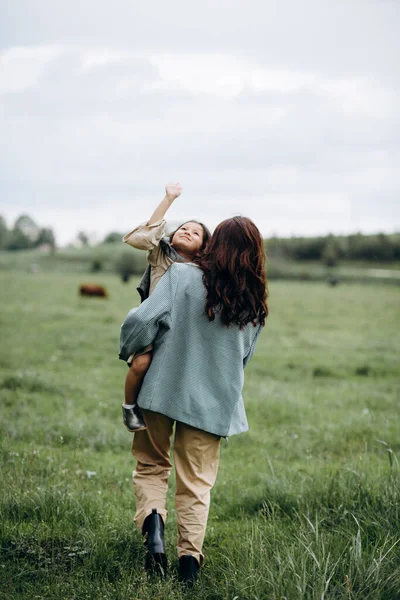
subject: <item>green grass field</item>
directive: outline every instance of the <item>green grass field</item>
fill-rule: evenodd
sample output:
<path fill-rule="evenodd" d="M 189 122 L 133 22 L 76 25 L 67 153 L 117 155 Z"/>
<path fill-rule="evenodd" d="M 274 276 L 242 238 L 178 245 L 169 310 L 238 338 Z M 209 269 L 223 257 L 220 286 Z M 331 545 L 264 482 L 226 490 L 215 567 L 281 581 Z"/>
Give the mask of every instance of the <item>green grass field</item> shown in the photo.
<path fill-rule="evenodd" d="M 343 284 L 333 288 L 319 282 L 271 282 L 270 315 L 253 360 L 246 369 L 245 399 L 251 431 L 222 442 L 220 469 L 213 495 L 205 547 L 206 560 L 200 580 L 192 592 L 182 593 L 175 580 L 176 517 L 173 503 L 174 483 L 171 478 L 166 536 L 171 569 L 167 581 L 150 580 L 143 570 L 143 543 L 132 522 L 134 499 L 130 476 L 135 465 L 130 453 L 131 435 L 122 427 L 120 409 L 126 366 L 117 359 L 120 323 L 138 298 L 133 280 L 126 286 L 115 276 L 1 271 L 0 426 L 0 599 L 136 600 L 194 598 L 213 600 L 382 599 L 400 599 L 399 374 L 400 335 L 399 330 L 400 295 L 398 286 Z M 77 287 L 82 280 L 104 283 L 111 294 L 108 300 L 78 298 Z"/>
<path fill-rule="evenodd" d="M 12 252 L 0 252 L 0 273 L 5 271 L 30 273 L 34 271 L 45 273 L 71 274 L 80 273 L 84 276 L 96 268 L 104 274 L 117 273 L 116 264 L 122 256 L 131 261 L 137 274 L 141 274 L 146 267 L 146 253 L 119 242 L 90 247 L 76 248 L 59 248 L 54 253 L 42 252 L 38 249 Z M 274 257 L 269 261 L 268 272 L 270 279 L 316 281 L 325 281 L 331 278 L 337 278 L 340 282 L 355 283 L 379 283 L 400 286 L 400 263 L 396 261 L 387 262 L 371 261 L 340 261 L 336 267 L 330 268 L 324 265 L 323 261 L 295 261 Z"/>

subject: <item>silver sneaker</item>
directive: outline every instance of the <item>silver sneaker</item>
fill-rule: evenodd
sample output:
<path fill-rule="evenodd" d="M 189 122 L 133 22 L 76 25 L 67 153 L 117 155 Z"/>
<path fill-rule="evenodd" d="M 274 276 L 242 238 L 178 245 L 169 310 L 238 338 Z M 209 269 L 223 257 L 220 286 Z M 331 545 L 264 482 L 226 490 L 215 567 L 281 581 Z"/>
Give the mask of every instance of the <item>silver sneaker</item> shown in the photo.
<path fill-rule="evenodd" d="M 131 408 L 126 408 L 122 405 L 123 422 L 126 427 L 130 432 L 134 432 L 146 429 L 146 426 L 139 406 L 136 404 Z"/>

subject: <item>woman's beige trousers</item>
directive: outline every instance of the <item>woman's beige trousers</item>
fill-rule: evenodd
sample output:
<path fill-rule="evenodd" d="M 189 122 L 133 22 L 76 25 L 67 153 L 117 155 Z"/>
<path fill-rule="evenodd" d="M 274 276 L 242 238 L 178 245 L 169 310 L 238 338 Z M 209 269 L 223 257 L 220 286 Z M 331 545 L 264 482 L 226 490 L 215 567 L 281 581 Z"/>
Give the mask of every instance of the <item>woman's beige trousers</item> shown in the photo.
<path fill-rule="evenodd" d="M 176 422 L 173 452 L 176 475 L 176 506 L 178 526 L 178 557 L 185 555 L 193 555 L 201 564 L 204 557 L 202 550 L 210 503 L 210 491 L 216 481 L 219 459 L 220 437 L 197 429 L 180 422 Z M 143 410 L 147 429 L 135 433 L 132 448 L 132 452 L 137 462 L 136 469 L 133 473 L 133 481 L 136 499 L 136 511 L 134 520 L 140 531 L 146 518 L 155 507 L 165 522 L 167 517 L 166 500 L 168 481 L 172 466 L 170 459 L 170 449 L 174 420 L 159 413 Z"/>

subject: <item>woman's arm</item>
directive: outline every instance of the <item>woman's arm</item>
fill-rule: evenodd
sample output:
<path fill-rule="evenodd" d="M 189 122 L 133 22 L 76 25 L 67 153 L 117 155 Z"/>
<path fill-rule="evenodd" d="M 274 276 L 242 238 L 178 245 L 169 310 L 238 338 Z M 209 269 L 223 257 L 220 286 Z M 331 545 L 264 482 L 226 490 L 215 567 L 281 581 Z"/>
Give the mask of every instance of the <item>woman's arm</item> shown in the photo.
<path fill-rule="evenodd" d="M 121 327 L 120 338 L 120 349 L 119 358 L 126 361 L 131 354 L 147 346 L 155 341 L 161 327 L 169 329 L 171 318 L 170 314 L 178 284 L 179 274 L 179 265 L 173 264 L 163 276 L 151 296 L 138 307 L 130 311 Z"/>
<path fill-rule="evenodd" d="M 174 184 L 170 183 L 166 185 L 166 194 L 164 198 L 151 216 L 148 222 L 141 224 L 122 238 L 124 242 L 138 249 L 150 251 L 157 247 L 164 234 L 165 224 L 163 218 L 175 199 L 181 194 L 182 188 L 179 183 Z"/>
<path fill-rule="evenodd" d="M 253 339 L 249 350 L 246 356 L 244 357 L 243 362 L 243 367 L 245 367 L 251 359 L 255 351 L 256 344 L 259 336 L 263 328 L 263 326 L 258 324 L 256 332 Z M 248 325 L 249 328 L 252 325 Z"/>

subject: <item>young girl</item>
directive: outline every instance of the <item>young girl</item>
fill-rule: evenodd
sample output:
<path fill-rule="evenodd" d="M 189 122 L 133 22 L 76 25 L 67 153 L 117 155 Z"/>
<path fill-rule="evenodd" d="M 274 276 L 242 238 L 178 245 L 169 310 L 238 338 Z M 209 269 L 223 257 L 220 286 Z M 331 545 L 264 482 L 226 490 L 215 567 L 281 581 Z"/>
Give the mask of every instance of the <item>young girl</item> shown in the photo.
<path fill-rule="evenodd" d="M 139 226 L 123 237 L 123 241 L 136 248 L 148 251 L 147 260 L 149 265 L 138 288 L 142 301 L 146 299 L 154 290 L 161 277 L 174 262 L 191 262 L 203 252 L 211 234 L 205 225 L 196 221 L 189 221 L 183 224 L 168 237 L 164 237 L 166 223 L 164 217 L 174 200 L 182 194 L 182 186 L 177 181 L 176 185 L 171 183 L 166 185 L 166 195 L 154 212 L 148 222 Z M 149 346 L 129 357 L 128 362 L 129 370 L 125 382 L 125 402 L 122 406 L 123 422 L 130 432 L 138 431 L 146 428 L 140 409 L 136 401 L 145 375 L 150 366 L 152 358 L 152 346 Z"/>

